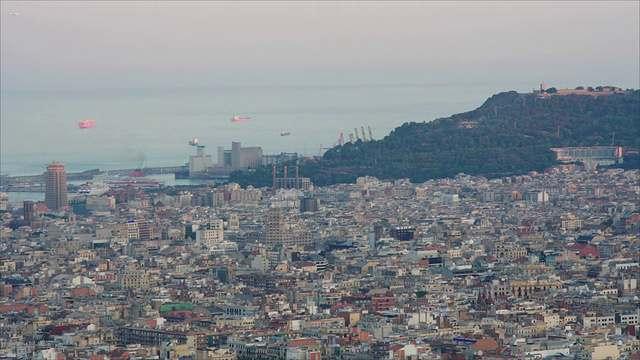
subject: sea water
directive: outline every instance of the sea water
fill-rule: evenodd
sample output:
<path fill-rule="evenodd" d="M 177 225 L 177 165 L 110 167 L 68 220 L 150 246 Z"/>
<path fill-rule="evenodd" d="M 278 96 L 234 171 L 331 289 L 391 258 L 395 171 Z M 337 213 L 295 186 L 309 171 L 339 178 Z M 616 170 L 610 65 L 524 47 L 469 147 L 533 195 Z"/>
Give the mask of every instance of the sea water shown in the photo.
<path fill-rule="evenodd" d="M 231 141 L 240 142 L 243 147 L 261 146 L 264 154 L 294 152 L 304 156 L 316 156 L 337 143 L 342 132 L 345 143 L 356 128 L 359 136 L 369 138 L 369 128 L 374 139 L 380 139 L 405 122 L 426 122 L 475 109 L 495 93 L 511 90 L 523 91 L 533 88 L 532 84 L 411 84 L 375 85 L 240 87 L 208 88 L 33 91 L 3 91 L 0 98 L 0 173 L 16 176 L 41 174 L 52 160 L 64 163 L 68 173 L 97 168 L 101 170 L 184 165 L 197 150 L 187 143 L 195 136 L 217 163 L 217 147 L 231 148 Z M 92 129 L 79 129 L 77 123 L 84 119 L 93 119 L 96 123 Z M 234 115 L 252 118 L 249 122 L 230 122 Z M 281 136 L 281 132 L 288 132 L 289 136 Z"/>

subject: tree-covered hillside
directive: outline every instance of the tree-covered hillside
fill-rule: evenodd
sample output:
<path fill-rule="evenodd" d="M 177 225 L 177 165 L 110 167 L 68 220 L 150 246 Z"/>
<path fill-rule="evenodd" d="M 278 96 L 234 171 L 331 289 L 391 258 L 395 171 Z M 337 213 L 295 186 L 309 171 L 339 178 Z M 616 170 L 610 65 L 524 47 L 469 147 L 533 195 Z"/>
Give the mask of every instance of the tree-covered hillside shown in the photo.
<path fill-rule="evenodd" d="M 358 176 L 369 175 L 384 179 L 410 178 L 412 182 L 421 182 L 434 178 L 452 177 L 459 173 L 497 177 L 543 170 L 555 163 L 555 153 L 549 148 L 571 146 L 604 146 L 613 145 L 640 148 L 640 91 L 628 91 L 623 94 L 605 95 L 596 97 L 581 95 L 553 96 L 543 99 L 534 94 L 519 94 L 515 92 L 507 92 L 494 95 L 476 110 L 424 123 L 406 123 L 394 130 L 382 140 L 350 143 L 328 150 L 321 160 L 300 164 L 300 173 L 319 185 L 347 182 L 354 182 Z M 250 174 L 237 173 L 229 180 L 259 186 L 269 186 L 270 169 L 257 169 Z"/>

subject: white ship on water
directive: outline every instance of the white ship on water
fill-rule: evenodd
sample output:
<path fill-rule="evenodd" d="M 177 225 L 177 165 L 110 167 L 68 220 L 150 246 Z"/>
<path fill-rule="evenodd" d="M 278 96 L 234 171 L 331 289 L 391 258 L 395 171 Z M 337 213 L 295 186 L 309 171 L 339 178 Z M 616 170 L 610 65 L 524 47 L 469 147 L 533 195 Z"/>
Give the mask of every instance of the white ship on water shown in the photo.
<path fill-rule="evenodd" d="M 87 183 L 80 185 L 77 192 L 78 196 L 98 196 L 108 192 L 111 188 L 107 183 L 103 182 L 87 182 Z"/>
<path fill-rule="evenodd" d="M 141 188 L 157 188 L 164 185 L 164 182 L 157 180 L 145 177 L 143 173 L 138 169 L 128 176 L 124 176 L 104 174 L 98 175 L 93 177 L 93 180 L 104 183 L 111 188 L 122 188 L 126 187 Z"/>

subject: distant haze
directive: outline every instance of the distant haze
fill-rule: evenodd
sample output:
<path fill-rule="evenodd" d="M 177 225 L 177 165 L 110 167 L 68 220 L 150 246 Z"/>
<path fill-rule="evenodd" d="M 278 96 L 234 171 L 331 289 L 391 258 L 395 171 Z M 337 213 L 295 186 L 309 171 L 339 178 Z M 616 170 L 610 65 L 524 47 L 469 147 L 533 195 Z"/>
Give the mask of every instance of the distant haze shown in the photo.
<path fill-rule="evenodd" d="M 0 2 L 1 32 L 0 83 L 2 91 L 26 89 L 97 89 L 120 88 L 315 85 L 353 84 L 420 84 L 469 83 L 531 84 L 531 88 L 542 82 L 558 87 L 613 85 L 629 88 L 640 88 L 639 24 L 640 2 L 636 1 L 530 1 L 465 2 L 459 1 L 411 1 L 296 2 L 150 1 L 4 1 Z"/>

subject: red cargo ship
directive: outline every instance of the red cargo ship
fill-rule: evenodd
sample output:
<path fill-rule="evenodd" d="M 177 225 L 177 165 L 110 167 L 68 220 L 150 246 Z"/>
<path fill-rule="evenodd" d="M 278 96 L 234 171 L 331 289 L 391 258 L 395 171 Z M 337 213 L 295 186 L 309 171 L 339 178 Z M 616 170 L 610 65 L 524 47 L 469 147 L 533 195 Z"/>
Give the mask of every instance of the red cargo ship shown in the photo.
<path fill-rule="evenodd" d="M 251 118 L 249 117 L 240 117 L 237 115 L 236 115 L 230 120 L 233 122 L 247 122 L 251 120 Z"/>
<path fill-rule="evenodd" d="M 89 129 L 93 127 L 95 122 L 94 120 L 82 120 L 78 122 L 78 125 L 80 129 Z"/>

